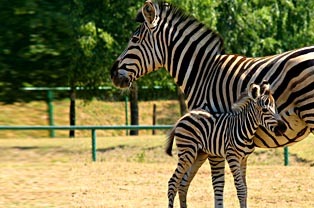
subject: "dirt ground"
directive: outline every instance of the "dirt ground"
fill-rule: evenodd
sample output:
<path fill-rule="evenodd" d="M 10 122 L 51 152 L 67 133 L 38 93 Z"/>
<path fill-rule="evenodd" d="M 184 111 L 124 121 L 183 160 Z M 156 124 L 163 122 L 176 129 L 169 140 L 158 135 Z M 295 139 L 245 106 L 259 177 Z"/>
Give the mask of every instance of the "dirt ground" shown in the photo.
<path fill-rule="evenodd" d="M 85 190 L 74 194 L 73 200 L 75 207 L 106 207 L 110 208 L 121 207 L 167 207 L 167 182 L 171 176 L 173 167 L 170 165 L 152 164 L 108 163 L 101 164 L 97 163 L 86 171 L 91 177 L 85 178 L 87 174 L 81 173 L 73 177 L 83 178 L 78 185 L 77 189 Z M 276 167 L 254 167 L 250 167 L 248 172 L 249 196 L 248 203 L 250 207 L 260 208 L 265 207 L 301 207 L 314 207 L 313 191 L 314 179 L 314 168 Z M 213 198 L 212 187 L 210 183 L 209 165 L 205 165 L 192 183 L 189 193 L 188 201 L 189 207 L 213 207 Z M 225 207 L 238 207 L 238 203 L 231 173 L 227 170 L 227 178 L 225 190 Z M 177 198 L 175 207 L 179 207 Z M 87 170 L 84 168 L 76 167 L 81 170 Z"/>
<path fill-rule="evenodd" d="M 117 163 L 107 162 L 99 162 L 95 163 L 74 163 L 69 167 L 63 164 L 53 164 L 48 167 L 27 163 L 27 167 L 18 165 L 1 167 L 1 176 L 0 207 L 96 207 L 112 208 L 123 207 L 133 208 L 138 207 L 167 207 L 167 182 L 174 168 L 170 165 L 160 164 L 145 164 L 130 162 Z M 249 168 L 248 173 L 249 206 L 255 208 L 283 207 L 306 208 L 314 207 L 314 179 L 314 167 L 253 166 Z M 188 197 L 189 207 L 213 207 L 213 196 L 209 168 L 206 163 L 193 182 Z M 225 207 L 237 207 L 238 204 L 231 174 L 227 171 L 225 194 Z M 177 202 L 175 207 L 179 207 Z"/>
<path fill-rule="evenodd" d="M 144 146 L 148 151 L 129 154 L 129 146 L 124 146 L 118 150 L 107 147 L 101 149 L 98 162 L 90 162 L 90 149 L 79 149 L 86 142 L 63 140 L 17 140 L 13 143 L 2 140 L 0 144 L 0 207 L 11 208 L 15 207 L 28 208 L 73 207 L 106 208 L 167 207 L 167 183 L 175 168 L 176 164 L 176 158 L 167 158 L 160 160 L 149 159 L 149 157 L 157 157 L 158 149 L 151 153 L 152 148 Z M 285 167 L 281 165 L 267 165 L 263 166 L 249 165 L 247 177 L 248 183 L 248 205 L 252 208 L 310 208 L 314 207 L 314 167 L 306 166 L 293 166 Z M 197 175 L 192 184 L 188 196 L 188 207 L 214 207 L 212 187 L 210 181 L 209 164 L 204 164 Z M 231 173 L 226 168 L 225 207 L 238 207 L 238 203 Z M 131 141 L 133 149 L 138 149 Z M 175 207 L 179 207 L 177 197 Z"/>

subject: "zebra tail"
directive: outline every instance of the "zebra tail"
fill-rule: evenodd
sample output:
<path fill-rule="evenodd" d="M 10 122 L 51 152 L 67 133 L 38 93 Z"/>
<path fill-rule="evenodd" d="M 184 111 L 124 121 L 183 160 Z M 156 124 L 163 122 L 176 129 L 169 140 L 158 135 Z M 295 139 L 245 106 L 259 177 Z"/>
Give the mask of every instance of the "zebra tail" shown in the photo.
<path fill-rule="evenodd" d="M 167 138 L 165 151 L 167 155 L 172 156 L 172 149 L 174 140 L 175 128 L 175 126 L 169 133 Z"/>

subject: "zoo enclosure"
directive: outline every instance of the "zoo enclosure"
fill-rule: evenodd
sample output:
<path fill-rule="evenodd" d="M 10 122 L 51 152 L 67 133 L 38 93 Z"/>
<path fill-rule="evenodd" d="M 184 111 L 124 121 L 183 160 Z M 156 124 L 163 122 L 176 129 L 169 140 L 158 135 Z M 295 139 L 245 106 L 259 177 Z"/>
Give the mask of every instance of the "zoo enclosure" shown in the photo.
<path fill-rule="evenodd" d="M 49 126 L 0 126 L 0 131 L 3 130 L 48 130 L 50 133 L 50 137 L 54 138 L 54 130 L 91 130 L 92 154 L 92 160 L 96 161 L 96 130 L 155 130 L 170 129 L 173 125 L 155 125 L 155 123 L 152 125 L 129 125 L 128 120 L 128 97 L 129 96 L 125 95 L 125 119 L 126 117 L 125 125 L 105 126 L 56 126 L 54 125 L 53 108 L 53 100 L 54 95 L 53 91 L 68 91 L 71 89 L 68 87 L 56 87 L 52 88 L 46 87 L 27 87 L 22 90 L 31 91 L 46 91 L 46 98 L 48 108 L 47 113 L 48 111 L 48 116 Z M 289 152 L 288 147 L 284 147 L 284 165 L 287 166 L 289 165 Z M 97 90 L 112 90 L 112 87 L 101 87 Z M 154 89 L 159 90 L 163 88 L 159 86 L 155 86 Z M 85 90 L 79 87 L 75 90 Z M 147 90 L 147 87 L 142 87 L 142 89 Z M 154 108 L 155 111 L 155 105 Z"/>
<path fill-rule="evenodd" d="M 69 91 L 72 89 L 69 87 L 25 87 L 21 89 L 27 91 L 45 92 L 45 99 L 47 104 L 48 124 L 50 126 L 54 126 L 54 107 L 53 102 L 55 98 L 55 92 L 60 92 Z M 143 86 L 138 89 L 147 93 L 139 93 L 138 92 L 139 96 L 138 100 L 157 100 L 161 97 L 164 99 L 177 99 L 177 93 L 169 93 L 169 89 L 159 86 L 155 86 L 151 88 Z M 129 110 L 128 105 L 129 99 L 129 95 L 124 95 L 118 94 L 120 95 L 111 95 L 111 97 L 115 97 L 119 100 L 124 100 L 125 104 L 124 106 L 125 118 L 125 125 L 129 125 L 129 116 L 128 118 Z M 115 89 L 109 86 L 102 86 L 97 89 L 99 91 L 108 92 L 110 91 L 114 93 Z M 55 137 L 55 128 L 50 128 L 49 133 L 50 137 Z M 90 89 L 85 89 L 82 87 L 76 87 L 76 91 L 87 91 Z M 105 99 L 108 99 L 108 95 L 105 95 Z M 146 94 L 144 97 L 140 95 Z M 110 101 L 114 98 L 109 98 Z M 73 128 L 69 130 L 74 130 Z M 127 134 L 128 136 L 128 131 Z"/>
<path fill-rule="evenodd" d="M 95 161 L 97 160 L 96 151 L 97 151 L 96 142 L 96 130 L 153 130 L 164 129 L 168 129 L 172 128 L 172 125 L 140 125 L 142 126 L 136 125 L 122 125 L 118 126 L 0 126 L 0 131 L 3 130 L 91 130 L 91 140 L 92 146 L 91 144 L 92 154 L 92 160 Z M 284 165 L 287 166 L 289 165 L 289 156 L 288 147 L 284 147 Z"/>

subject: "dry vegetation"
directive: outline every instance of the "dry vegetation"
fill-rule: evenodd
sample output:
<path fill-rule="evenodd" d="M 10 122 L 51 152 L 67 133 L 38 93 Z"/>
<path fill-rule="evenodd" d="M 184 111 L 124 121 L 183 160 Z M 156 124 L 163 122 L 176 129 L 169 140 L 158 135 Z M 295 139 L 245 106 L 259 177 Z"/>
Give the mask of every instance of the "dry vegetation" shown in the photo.
<path fill-rule="evenodd" d="M 25 208 L 48 207 L 100 207 L 109 208 L 126 207 L 130 208 L 142 206 L 149 207 L 167 207 L 167 183 L 176 165 L 176 158 L 167 157 L 163 152 L 164 136 L 143 136 L 139 137 L 106 137 L 98 138 L 97 143 L 98 150 L 97 155 L 98 162 L 91 162 L 90 139 L 85 138 L 67 139 L 0 139 L 0 155 L 1 159 L 0 166 L 0 207 L 21 207 Z M 313 154 L 308 155 L 307 162 L 299 162 L 298 158 L 292 157 L 290 168 L 282 165 L 283 158 L 279 148 L 278 152 L 271 150 L 260 150 L 249 158 L 248 176 L 249 194 L 249 206 L 255 208 L 267 207 L 295 208 L 314 207 L 313 193 L 314 179 Z M 210 183 L 210 170 L 208 164 L 204 164 L 193 182 L 189 193 L 188 200 L 190 207 L 213 207 L 212 187 Z M 230 170 L 226 169 L 225 207 L 237 207 L 238 204 Z M 313 136 L 296 145 L 296 149 L 300 148 L 305 150 L 312 149 L 314 143 Z M 289 151 L 295 152 L 292 146 Z"/>
<path fill-rule="evenodd" d="M 125 137 L 125 131 L 97 131 L 97 162 L 91 162 L 91 147 L 90 132 L 79 131 L 76 136 L 85 138 L 66 139 L 67 132 L 63 131 L 56 132 L 58 138 L 53 139 L 45 138 L 49 134 L 44 131 L 2 131 L 0 135 L 0 207 L 13 208 L 17 207 L 30 208 L 70 207 L 109 208 L 125 207 L 130 208 L 142 206 L 147 207 L 167 207 L 167 183 L 176 165 L 176 158 L 170 158 L 164 154 L 163 147 L 165 140 L 165 134 L 160 131 L 158 136 L 148 136 L 151 132 L 142 130 L 139 137 Z M 253 208 L 273 207 L 288 208 L 307 208 L 314 207 L 313 195 L 314 191 L 314 135 L 289 148 L 291 154 L 289 167 L 283 167 L 283 149 L 258 149 L 249 159 L 248 165 L 249 206 Z M 124 110 L 124 103 L 114 103 L 95 101 L 86 105 L 81 101 L 77 106 L 77 125 L 121 125 L 125 123 Z M 2 105 L 2 112 L 0 116 L 0 125 L 47 125 L 46 105 L 40 101 L 24 104 Z M 213 207 L 213 194 L 210 179 L 210 169 L 208 164 L 204 164 L 197 175 L 191 186 L 188 197 L 189 207 Z M 176 101 L 157 102 L 158 118 L 158 124 L 173 124 L 180 115 Z M 237 207 L 238 203 L 231 173 L 226 168 L 225 207 Z M 55 125 L 68 125 L 68 101 L 56 101 L 55 106 Z M 140 106 L 140 124 L 151 124 L 151 119 L 153 102 L 142 102 Z M 178 207 L 178 198 L 175 205 Z"/>
<path fill-rule="evenodd" d="M 106 102 L 94 100 L 90 102 L 85 102 L 77 99 L 76 110 L 76 125 L 123 125 L 126 123 L 125 108 L 125 102 Z M 0 103 L 1 110 L 0 119 L 0 125 L 48 125 L 48 120 L 47 107 L 45 102 L 34 101 L 29 103 L 18 103 L 11 105 L 5 105 Z M 148 125 L 152 124 L 153 104 L 157 104 L 157 124 L 174 124 L 179 117 L 179 108 L 178 101 L 150 101 L 148 102 L 139 102 L 139 123 L 142 125 Z M 54 101 L 54 121 L 55 125 L 69 125 L 69 100 Z M 46 131 L 0 131 L 0 138 L 39 138 L 48 137 L 49 133 Z M 125 135 L 125 131 L 120 131 L 108 130 L 106 131 L 98 131 L 98 136 L 120 136 Z M 76 134 L 79 137 L 90 136 L 90 131 L 77 131 Z M 65 131 L 56 131 L 56 137 L 67 137 L 68 133 Z M 140 131 L 141 135 L 150 134 L 150 132 L 145 130 Z"/>

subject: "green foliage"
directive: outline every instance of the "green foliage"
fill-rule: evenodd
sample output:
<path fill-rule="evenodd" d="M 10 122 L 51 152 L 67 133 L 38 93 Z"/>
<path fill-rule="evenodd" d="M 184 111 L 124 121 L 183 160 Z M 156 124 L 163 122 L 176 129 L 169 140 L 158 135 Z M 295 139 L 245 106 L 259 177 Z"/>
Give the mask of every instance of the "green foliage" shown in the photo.
<path fill-rule="evenodd" d="M 216 13 L 215 9 L 218 5 L 219 2 L 215 0 L 171 0 L 169 1 L 175 5 L 177 5 L 189 14 L 193 16 L 197 19 L 205 23 L 209 28 L 214 29 L 215 29 L 217 22 Z"/>
<path fill-rule="evenodd" d="M 0 3 L 0 19 L 1 23 L 0 32 L 0 97 L 2 101 L 13 102 L 17 100 L 31 100 L 35 98 L 27 96 L 20 88 L 27 86 L 45 86 L 49 87 L 62 86 L 82 86 L 91 89 L 84 97 L 89 98 L 97 93 L 94 89 L 101 85 L 111 86 L 110 69 L 114 61 L 125 48 L 132 33 L 138 25 L 134 20 L 137 13 L 144 1 L 82 0 L 61 1 L 37 0 L 13 0 Z M 276 0 L 180 0 L 169 0 L 213 29 L 218 31 L 224 39 L 226 52 L 242 54 L 248 56 L 263 56 L 277 53 L 313 44 L 314 38 L 314 1 Z M 137 81 L 139 86 L 162 86 L 174 91 L 175 87 L 172 80 L 165 71 L 160 70 Z"/>
<path fill-rule="evenodd" d="M 313 9 L 314 3 L 313 1 L 300 1 L 296 2 L 292 0 L 266 0 L 268 1 L 260 0 L 249 1 L 241 0 L 234 1 L 221 1 L 217 9 L 217 29 L 224 38 L 227 52 L 232 53 L 237 53 L 249 56 L 262 56 L 279 53 L 301 47 L 313 44 L 314 37 L 314 33 L 313 29 L 314 21 L 312 17 L 314 13 Z"/>
<path fill-rule="evenodd" d="M 20 91 L 20 88 L 26 86 L 59 86 L 66 82 L 67 79 L 66 74 L 70 56 L 68 44 L 69 40 L 69 36 L 72 32 L 70 25 L 68 23 L 66 14 L 68 10 L 67 6 L 62 2 L 55 2 L 31 0 L 27 1 L 13 0 L 9 2 L 5 1 L 0 4 L 0 11 L 1 9 L 0 20 L 2 25 L 0 28 L 0 93 L 1 99 L 10 102 L 19 99 L 30 99 L 26 96 L 23 96 L 24 92 Z"/>

